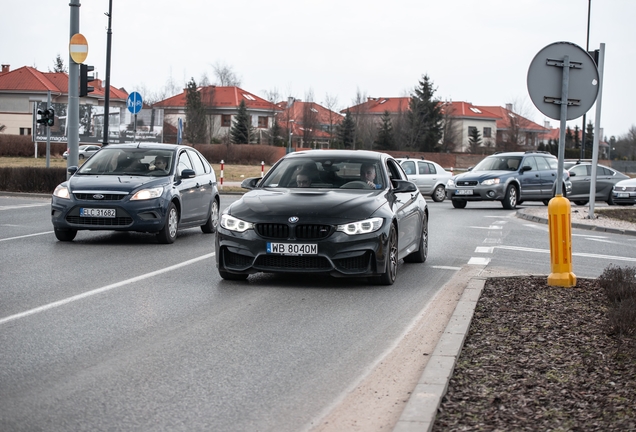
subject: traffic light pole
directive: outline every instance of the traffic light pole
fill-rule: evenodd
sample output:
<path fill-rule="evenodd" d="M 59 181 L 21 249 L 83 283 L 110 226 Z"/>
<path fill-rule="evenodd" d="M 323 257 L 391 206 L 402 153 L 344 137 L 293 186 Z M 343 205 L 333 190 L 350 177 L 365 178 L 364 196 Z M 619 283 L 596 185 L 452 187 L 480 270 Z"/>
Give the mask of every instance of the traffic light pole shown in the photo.
<path fill-rule="evenodd" d="M 107 47 L 106 70 L 105 89 L 104 112 L 104 120 L 103 143 L 104 147 L 108 145 L 109 137 L 109 111 L 110 89 L 110 71 L 111 49 L 111 40 L 112 32 L 111 28 L 112 14 L 112 0 L 109 0 L 108 24 L 107 37 Z"/>
<path fill-rule="evenodd" d="M 67 167 L 78 166 L 79 161 L 78 157 L 79 147 L 79 99 L 78 95 L 79 87 L 79 65 L 72 58 L 69 49 L 69 72 L 68 95 L 68 111 L 67 115 L 68 145 L 69 153 L 67 159 Z M 79 11 L 80 5 L 79 0 L 70 0 L 70 33 L 69 40 L 74 35 L 79 33 Z"/>
<path fill-rule="evenodd" d="M 46 130 L 47 130 L 46 149 L 46 168 L 50 168 L 50 126 L 47 125 Z M 52 91 L 48 90 L 47 95 L 47 111 L 51 109 L 51 92 Z"/>

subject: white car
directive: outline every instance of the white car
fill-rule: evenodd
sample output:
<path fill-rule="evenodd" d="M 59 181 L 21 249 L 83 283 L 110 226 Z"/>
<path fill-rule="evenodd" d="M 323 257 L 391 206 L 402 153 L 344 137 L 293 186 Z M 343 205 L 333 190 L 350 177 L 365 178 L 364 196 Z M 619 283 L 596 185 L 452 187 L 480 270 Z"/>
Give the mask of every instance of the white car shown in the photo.
<path fill-rule="evenodd" d="M 447 182 L 453 175 L 450 171 L 447 171 L 437 163 L 432 161 L 406 158 L 397 158 L 399 162 L 407 175 L 408 179 L 417 185 L 422 195 L 431 197 L 436 202 L 442 202 L 446 197 L 445 187 Z"/>
<path fill-rule="evenodd" d="M 95 145 L 79 145 L 78 159 L 81 159 L 79 160 L 85 159 L 91 156 L 99 150 L 101 149 L 101 146 Z M 62 155 L 63 159 L 67 159 L 68 157 L 69 149 L 68 149 Z"/>

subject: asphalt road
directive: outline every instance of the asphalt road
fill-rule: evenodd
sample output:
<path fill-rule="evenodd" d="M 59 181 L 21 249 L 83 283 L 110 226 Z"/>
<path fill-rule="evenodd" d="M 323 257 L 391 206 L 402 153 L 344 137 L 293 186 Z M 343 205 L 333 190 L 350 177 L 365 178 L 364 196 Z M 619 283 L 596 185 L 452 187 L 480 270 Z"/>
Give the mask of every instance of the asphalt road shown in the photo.
<path fill-rule="evenodd" d="M 394 347 L 414 319 L 438 291 L 464 265 L 483 265 L 518 273 L 549 274 L 550 262 L 547 226 L 517 218 L 514 211 L 504 211 L 498 203 L 475 204 L 463 210 L 453 209 L 450 202 L 431 203 L 429 260 L 424 264 L 400 264 L 396 285 L 389 287 L 370 285 L 366 279 L 265 275 L 251 276 L 246 283 L 222 281 L 215 269 L 213 239 L 198 229 L 183 230 L 174 245 L 158 245 L 152 235 L 108 232 L 80 232 L 73 243 L 58 242 L 52 232 L 48 198 L 0 197 L 0 431 L 63 430 L 306 431 Z M 574 273 L 579 277 L 597 277 L 608 264 L 635 265 L 635 238 L 573 230 Z M 222 195 L 222 208 L 237 197 Z"/>

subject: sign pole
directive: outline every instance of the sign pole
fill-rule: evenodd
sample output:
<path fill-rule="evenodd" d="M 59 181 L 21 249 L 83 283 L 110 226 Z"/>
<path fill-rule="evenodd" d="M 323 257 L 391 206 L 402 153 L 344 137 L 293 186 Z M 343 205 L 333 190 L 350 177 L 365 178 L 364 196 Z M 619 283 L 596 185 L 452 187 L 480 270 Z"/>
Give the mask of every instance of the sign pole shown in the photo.
<path fill-rule="evenodd" d="M 50 128 L 47 124 L 46 130 L 47 129 L 46 151 L 46 168 L 50 168 Z M 48 90 L 47 95 L 47 110 L 51 108 L 51 92 L 52 91 Z"/>

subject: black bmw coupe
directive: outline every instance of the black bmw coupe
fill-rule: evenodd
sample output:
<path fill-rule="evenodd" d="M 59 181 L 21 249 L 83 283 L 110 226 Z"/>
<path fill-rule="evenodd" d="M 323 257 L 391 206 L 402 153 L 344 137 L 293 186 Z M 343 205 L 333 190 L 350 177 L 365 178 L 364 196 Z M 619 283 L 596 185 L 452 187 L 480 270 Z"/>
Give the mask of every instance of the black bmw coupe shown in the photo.
<path fill-rule="evenodd" d="M 426 260 L 428 252 L 428 210 L 426 202 L 416 186 L 410 181 L 397 161 L 387 154 L 369 151 L 325 150 L 311 150 L 291 153 L 280 159 L 263 178 L 251 178 L 243 181 L 242 187 L 250 190 L 222 213 L 216 237 L 216 253 L 217 267 L 222 278 L 230 280 L 244 280 L 251 274 L 259 272 L 288 273 L 326 273 L 338 277 L 374 277 L 379 284 L 392 285 L 396 278 L 399 261 L 422 263 Z"/>

